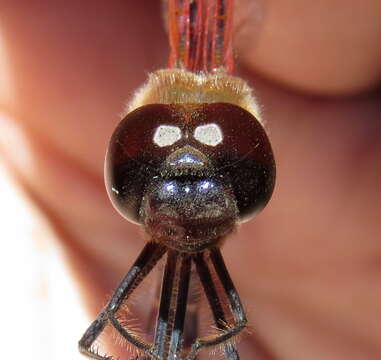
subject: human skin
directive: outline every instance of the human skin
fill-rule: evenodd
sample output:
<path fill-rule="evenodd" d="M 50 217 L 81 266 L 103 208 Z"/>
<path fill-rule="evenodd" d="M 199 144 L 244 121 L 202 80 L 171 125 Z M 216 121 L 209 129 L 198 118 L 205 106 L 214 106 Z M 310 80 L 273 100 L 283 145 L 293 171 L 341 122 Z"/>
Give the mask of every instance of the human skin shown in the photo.
<path fill-rule="evenodd" d="M 289 0 L 258 2 L 258 8 L 243 0 L 238 4 L 235 34 L 239 72 L 254 88 L 261 105 L 277 162 L 277 185 L 272 199 L 261 215 L 240 227 L 238 232 L 225 243 L 223 253 L 234 281 L 249 311 L 253 334 L 242 343 L 242 358 L 299 360 L 344 359 L 349 360 L 381 358 L 381 240 L 380 211 L 381 153 L 380 92 L 376 90 L 381 76 L 381 48 L 377 42 L 381 34 L 381 4 L 377 0 L 310 2 Z M 50 222 L 55 226 L 69 259 L 65 264 L 72 270 L 72 281 L 78 284 L 83 301 L 91 316 L 95 316 L 118 281 L 128 269 L 144 244 L 139 228 L 120 218 L 108 200 L 103 183 L 103 160 L 108 141 L 126 101 L 145 80 L 148 73 L 165 65 L 168 50 L 158 2 L 107 1 L 5 1 L 1 5 L 0 25 L 1 55 L 0 65 L 1 153 L 11 172 Z M 17 151 L 5 145 L 10 122 L 20 127 L 24 137 L 17 144 Z M 18 154 L 27 150 L 30 161 L 26 165 Z M 261 9 L 260 17 L 246 9 Z"/>

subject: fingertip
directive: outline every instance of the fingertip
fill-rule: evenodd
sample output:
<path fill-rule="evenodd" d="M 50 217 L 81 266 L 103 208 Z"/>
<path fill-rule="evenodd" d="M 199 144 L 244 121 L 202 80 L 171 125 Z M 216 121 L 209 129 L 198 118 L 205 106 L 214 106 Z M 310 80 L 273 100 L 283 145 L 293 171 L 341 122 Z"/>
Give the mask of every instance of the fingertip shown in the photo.
<path fill-rule="evenodd" d="M 240 62 L 249 69 L 286 86 L 305 92 L 320 95 L 346 95 L 364 92 L 377 86 L 381 78 L 381 48 L 376 46 L 381 32 L 381 19 L 378 15 L 381 11 L 381 3 L 373 0 L 362 2 L 351 1 L 345 8 L 339 0 L 324 3 L 317 2 L 306 5 L 302 0 L 294 1 L 273 2 L 241 0 L 236 7 L 236 29 L 235 44 Z"/>

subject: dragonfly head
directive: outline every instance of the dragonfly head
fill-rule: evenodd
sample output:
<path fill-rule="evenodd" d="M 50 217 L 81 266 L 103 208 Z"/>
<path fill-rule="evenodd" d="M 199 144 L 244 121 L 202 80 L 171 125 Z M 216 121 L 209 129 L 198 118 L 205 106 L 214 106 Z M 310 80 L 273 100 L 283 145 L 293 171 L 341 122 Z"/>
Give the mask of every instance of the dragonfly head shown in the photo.
<path fill-rule="evenodd" d="M 267 203 L 271 196 L 275 181 L 275 164 L 269 140 L 260 122 L 250 113 L 239 106 L 227 103 L 153 104 L 143 106 L 127 114 L 114 132 L 107 152 L 105 170 L 106 186 L 110 197 L 117 210 L 128 220 L 143 225 L 153 240 L 164 241 L 170 247 L 183 251 L 197 251 L 220 240 L 233 231 L 236 223 L 250 218 L 259 212 Z"/>

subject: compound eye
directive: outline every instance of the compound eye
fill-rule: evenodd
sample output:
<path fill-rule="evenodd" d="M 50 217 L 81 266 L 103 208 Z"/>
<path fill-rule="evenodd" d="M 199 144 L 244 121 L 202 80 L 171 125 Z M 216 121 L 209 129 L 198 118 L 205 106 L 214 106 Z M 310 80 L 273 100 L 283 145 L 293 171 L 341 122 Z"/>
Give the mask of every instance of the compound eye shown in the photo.
<path fill-rule="evenodd" d="M 168 125 L 160 125 L 156 130 L 153 137 L 153 142 L 160 147 L 165 147 L 170 146 L 174 144 L 182 138 L 182 133 L 180 128 L 176 126 Z"/>
<path fill-rule="evenodd" d="M 201 125 L 196 127 L 194 133 L 194 138 L 201 143 L 205 145 L 212 146 L 214 147 L 223 142 L 223 133 L 220 127 L 220 126 L 215 123 L 211 123 L 209 124 Z"/>
<path fill-rule="evenodd" d="M 239 215 L 240 221 L 244 221 L 254 216 L 262 210 L 269 200 L 274 188 L 276 171 L 274 157 L 268 137 L 262 125 L 251 113 L 236 105 L 228 103 L 212 103 L 208 104 L 201 104 L 194 116 L 194 130 L 193 135 L 198 144 L 213 165 L 215 171 L 228 181 L 234 194 Z"/>
<path fill-rule="evenodd" d="M 183 120 L 181 112 L 177 111 L 177 108 L 170 105 L 160 104 L 149 104 L 136 109 L 126 115 L 115 130 L 110 141 L 105 162 L 105 175 L 107 191 L 114 206 L 125 218 L 136 223 L 140 223 L 140 209 L 146 184 L 156 175 L 168 155 L 176 148 L 177 144 L 183 137 Z"/>

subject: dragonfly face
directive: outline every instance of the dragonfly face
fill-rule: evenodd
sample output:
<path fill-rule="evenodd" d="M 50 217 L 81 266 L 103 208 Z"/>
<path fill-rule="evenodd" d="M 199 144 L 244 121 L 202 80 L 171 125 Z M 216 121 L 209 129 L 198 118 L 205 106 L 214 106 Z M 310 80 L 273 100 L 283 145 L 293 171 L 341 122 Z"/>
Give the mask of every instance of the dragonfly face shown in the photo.
<path fill-rule="evenodd" d="M 224 238 L 233 231 L 237 223 L 253 217 L 266 205 L 272 194 L 275 181 L 275 164 L 270 144 L 259 118 L 258 107 L 249 87 L 243 80 L 230 75 L 233 68 L 231 37 L 233 0 L 168 0 L 169 35 L 171 52 L 169 63 L 170 68 L 154 72 L 130 102 L 128 112 L 112 136 L 106 156 L 105 169 L 106 188 L 113 205 L 124 218 L 142 226 L 148 235 L 148 242 L 114 293 L 110 301 L 89 327 L 79 342 L 79 350 L 91 359 L 112 360 L 112 356 L 100 355 L 96 347 L 97 338 L 110 324 L 119 335 L 137 350 L 139 359 L 162 360 L 195 360 L 202 348 L 221 348 L 226 360 L 239 360 L 239 355 L 232 339 L 244 331 L 247 321 L 242 304 L 222 258 L 220 247 Z M 133 292 L 165 254 L 166 259 L 156 323 L 149 322 L 154 338 L 151 342 L 135 333 L 128 325 L 120 312 Z M 189 287 L 195 282 L 202 286 L 218 332 L 208 337 L 199 336 L 197 325 L 198 310 L 190 312 L 191 321 L 186 323 Z M 199 309 L 198 303 L 191 308 Z"/>
<path fill-rule="evenodd" d="M 247 111 L 235 105 L 227 103 L 202 104 L 152 104 L 143 106 L 128 114 L 118 127 L 111 140 L 106 159 L 106 182 L 109 195 L 116 209 L 129 220 L 142 224 L 146 230 L 155 240 L 164 242 L 168 247 L 183 251 L 199 251 L 221 240 L 233 230 L 236 222 L 251 217 L 264 207 L 271 195 L 274 186 L 275 168 L 271 146 L 261 124 Z"/>

